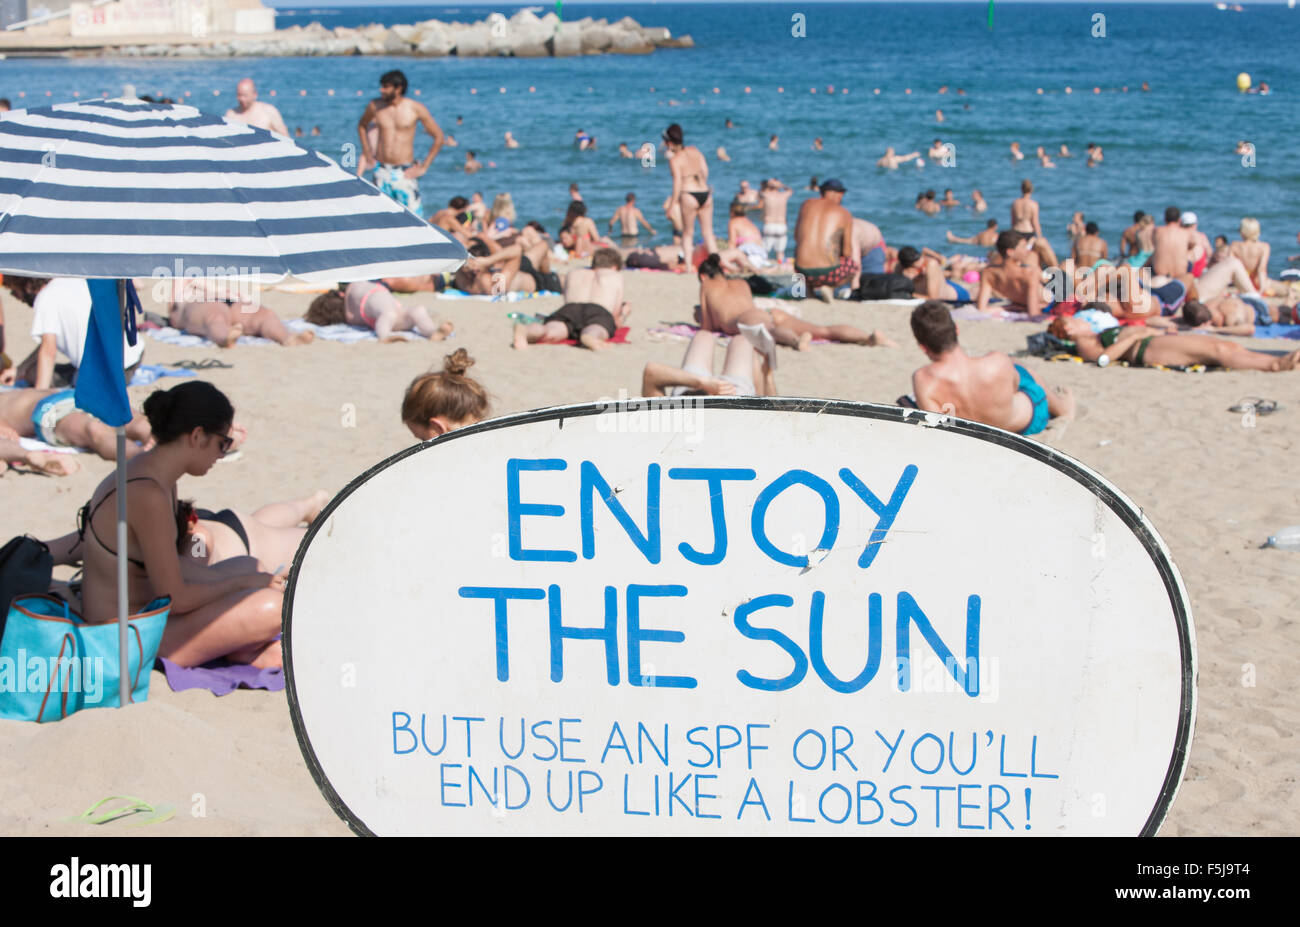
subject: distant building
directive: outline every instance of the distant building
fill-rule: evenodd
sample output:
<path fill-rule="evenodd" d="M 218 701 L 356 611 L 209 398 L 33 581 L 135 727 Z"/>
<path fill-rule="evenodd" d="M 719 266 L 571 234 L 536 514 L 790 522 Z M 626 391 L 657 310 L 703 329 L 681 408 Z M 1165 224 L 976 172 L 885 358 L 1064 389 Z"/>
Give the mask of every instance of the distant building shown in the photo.
<path fill-rule="evenodd" d="M 61 35 L 83 38 L 156 35 L 161 36 L 201 38 L 210 34 L 260 34 L 275 31 L 275 12 L 258 0 L 0 0 L 0 26 L 26 21 L 25 31 L 46 36 Z"/>
<path fill-rule="evenodd" d="M 4 28 L 11 24 L 22 21 L 27 19 L 27 0 L 0 0 L 0 28 Z"/>

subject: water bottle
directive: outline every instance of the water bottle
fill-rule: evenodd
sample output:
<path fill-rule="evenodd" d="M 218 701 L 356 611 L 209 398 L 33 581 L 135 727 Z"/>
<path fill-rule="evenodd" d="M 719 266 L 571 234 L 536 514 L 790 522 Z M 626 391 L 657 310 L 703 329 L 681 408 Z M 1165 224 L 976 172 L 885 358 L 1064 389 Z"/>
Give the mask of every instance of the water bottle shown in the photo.
<path fill-rule="evenodd" d="M 1300 551 L 1300 525 L 1292 525 L 1284 528 L 1268 538 L 1264 546 L 1281 550 Z"/>

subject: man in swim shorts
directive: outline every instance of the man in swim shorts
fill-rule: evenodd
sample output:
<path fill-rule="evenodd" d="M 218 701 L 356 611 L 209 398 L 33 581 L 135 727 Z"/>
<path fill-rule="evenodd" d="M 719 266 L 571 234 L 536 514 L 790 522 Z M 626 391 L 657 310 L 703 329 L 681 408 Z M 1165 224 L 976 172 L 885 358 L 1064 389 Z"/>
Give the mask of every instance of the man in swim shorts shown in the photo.
<path fill-rule="evenodd" d="M 90 450 L 107 460 L 116 459 L 116 438 L 114 429 L 85 412 L 76 409 L 74 389 L 9 389 L 0 391 L 0 436 L 11 432 L 14 440 L 24 438 L 35 439 L 58 448 L 82 448 Z M 152 444 L 152 434 L 147 419 L 136 414 L 124 428 L 128 439 L 126 446 L 127 458 L 133 457 Z"/>
<path fill-rule="evenodd" d="M 912 312 L 911 325 L 918 344 L 932 363 L 913 372 L 912 382 L 916 403 L 921 410 L 954 415 L 1025 435 L 1043 432 L 1051 418 L 1069 419 L 1073 417 L 1076 402 L 1067 389 L 1045 389 L 1023 366 L 1013 363 L 1007 355 L 995 351 L 979 357 L 969 357 L 959 344 L 957 326 L 946 303 L 929 299 Z"/>
<path fill-rule="evenodd" d="M 358 128 L 364 158 L 375 163 L 374 182 L 377 188 L 408 210 L 422 216 L 418 179 L 429 169 L 444 142 L 443 132 L 423 104 L 406 98 L 407 80 L 401 70 L 386 72 L 380 79 L 380 97 L 371 101 L 361 117 Z M 414 148 L 415 128 L 418 121 L 434 140 L 423 162 L 415 163 Z M 377 149 L 372 150 L 368 128 L 373 121 L 379 128 Z"/>
<path fill-rule="evenodd" d="M 853 216 L 842 204 L 846 189 L 841 181 L 831 177 L 820 184 L 820 198 L 806 200 L 801 207 L 796 226 L 795 272 L 804 277 L 807 288 L 824 301 L 830 302 L 840 287 L 847 291 L 852 280 L 861 271 L 853 257 Z"/>
<path fill-rule="evenodd" d="M 780 262 L 784 262 L 788 237 L 787 212 L 788 200 L 794 191 L 775 178 L 769 178 L 763 182 L 759 198 L 762 207 L 763 217 L 762 233 L 764 247 Z"/>
<path fill-rule="evenodd" d="M 913 281 L 914 292 L 917 296 L 939 300 L 956 305 L 969 303 L 973 301 L 969 292 L 962 284 L 945 276 L 943 265 L 932 257 L 923 255 L 912 246 L 905 246 L 898 251 L 898 271 Z"/>
<path fill-rule="evenodd" d="M 606 349 L 620 326 L 624 325 L 630 313 L 630 307 L 623 299 L 622 258 L 614 248 L 601 248 L 594 253 L 591 268 L 576 268 L 567 275 L 564 289 L 565 305 L 539 323 L 515 324 L 513 347 L 521 350 L 534 343 L 560 343 L 571 339 L 592 350 Z"/>

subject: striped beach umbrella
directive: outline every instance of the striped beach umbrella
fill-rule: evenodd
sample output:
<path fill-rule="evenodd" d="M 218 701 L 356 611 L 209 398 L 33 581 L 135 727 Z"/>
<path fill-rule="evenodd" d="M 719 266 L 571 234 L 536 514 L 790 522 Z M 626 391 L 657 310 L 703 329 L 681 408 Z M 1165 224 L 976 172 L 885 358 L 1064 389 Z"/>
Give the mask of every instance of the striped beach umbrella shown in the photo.
<path fill-rule="evenodd" d="M 308 282 L 345 281 L 449 272 L 467 259 L 463 247 L 324 155 L 302 149 L 287 138 L 187 106 L 139 101 L 129 92 L 123 99 L 61 104 L 0 114 L 0 273 L 90 279 L 93 302 L 91 328 L 77 382 L 76 405 L 118 429 L 118 590 L 121 666 L 126 666 L 126 545 L 125 425 L 132 418 L 123 375 L 122 331 L 134 338 L 134 311 L 127 311 L 129 279 L 185 277 L 265 285 L 292 278 Z M 126 673 L 122 674 L 121 700 L 128 702 Z M 359 152 L 341 150 L 344 162 Z"/>

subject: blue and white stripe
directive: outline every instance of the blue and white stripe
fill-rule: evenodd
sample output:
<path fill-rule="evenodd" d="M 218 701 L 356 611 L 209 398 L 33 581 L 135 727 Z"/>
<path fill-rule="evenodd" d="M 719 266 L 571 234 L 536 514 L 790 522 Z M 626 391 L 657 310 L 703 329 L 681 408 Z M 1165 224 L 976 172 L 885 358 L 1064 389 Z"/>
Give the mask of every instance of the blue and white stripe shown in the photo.
<path fill-rule="evenodd" d="M 0 114 L 0 273 L 93 278 L 164 276 L 181 267 L 186 275 L 233 276 L 260 284 L 273 284 L 291 276 L 312 283 L 429 274 L 455 270 L 467 258 L 462 246 L 324 156 L 301 149 L 289 139 L 245 124 L 207 115 L 190 106 L 119 100 L 65 104 Z"/>

